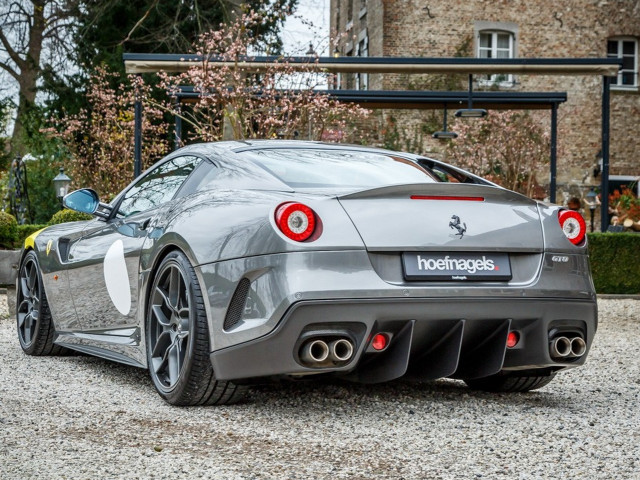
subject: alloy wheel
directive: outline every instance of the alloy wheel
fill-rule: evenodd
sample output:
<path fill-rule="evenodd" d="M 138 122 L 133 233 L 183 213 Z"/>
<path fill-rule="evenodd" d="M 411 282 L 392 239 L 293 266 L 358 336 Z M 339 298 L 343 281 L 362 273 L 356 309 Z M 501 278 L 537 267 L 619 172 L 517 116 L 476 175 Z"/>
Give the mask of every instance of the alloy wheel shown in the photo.
<path fill-rule="evenodd" d="M 191 323 L 191 307 L 187 281 L 181 267 L 176 262 L 168 262 L 159 273 L 153 288 L 150 312 L 149 337 L 151 353 L 151 362 L 150 366 L 163 389 L 169 391 L 173 389 L 180 378 L 180 374 L 184 366 L 188 348 Z"/>
<path fill-rule="evenodd" d="M 38 330 L 38 324 L 40 316 L 40 308 L 41 286 L 38 271 L 38 266 L 36 262 L 33 258 L 28 258 L 21 268 L 20 277 L 19 303 L 17 309 L 18 332 L 24 346 L 29 347 L 33 342 Z"/>

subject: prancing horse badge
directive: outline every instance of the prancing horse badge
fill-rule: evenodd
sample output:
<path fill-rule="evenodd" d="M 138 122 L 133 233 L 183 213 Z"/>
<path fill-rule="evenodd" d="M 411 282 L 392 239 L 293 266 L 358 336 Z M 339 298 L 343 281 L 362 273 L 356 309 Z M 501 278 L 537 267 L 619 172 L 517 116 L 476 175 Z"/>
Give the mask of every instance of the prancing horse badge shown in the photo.
<path fill-rule="evenodd" d="M 460 218 L 456 215 L 452 215 L 450 223 L 449 221 L 449 227 L 457 230 L 457 233 L 454 235 L 459 235 L 461 239 L 462 238 L 467 229 L 466 223 L 461 223 L 461 222 Z"/>

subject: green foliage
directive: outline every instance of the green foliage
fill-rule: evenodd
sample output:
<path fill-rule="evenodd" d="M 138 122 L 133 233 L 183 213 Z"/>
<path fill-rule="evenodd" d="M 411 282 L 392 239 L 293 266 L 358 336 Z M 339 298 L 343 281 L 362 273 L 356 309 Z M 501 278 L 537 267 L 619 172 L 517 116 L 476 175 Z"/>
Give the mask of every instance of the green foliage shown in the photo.
<path fill-rule="evenodd" d="M 590 261 L 593 279 L 597 293 L 610 294 L 640 294 L 640 263 L 638 255 L 640 251 L 640 234 L 628 233 L 589 233 L 588 237 Z"/>
<path fill-rule="evenodd" d="M 0 102 L 0 171 L 7 169 L 10 163 L 10 155 L 7 146 L 9 140 L 4 136 L 7 132 L 8 125 L 11 118 L 12 102 L 8 99 L 2 99 Z"/>
<path fill-rule="evenodd" d="M 68 222 L 81 221 L 91 220 L 93 218 L 91 215 L 83 213 L 68 209 L 64 209 L 55 213 L 52 217 L 48 223 L 48 225 L 54 225 Z"/>
<path fill-rule="evenodd" d="M 78 61 L 83 66 L 97 66 L 106 64 L 113 68 L 123 68 L 122 53 L 126 52 L 147 53 L 183 53 L 189 50 L 200 35 L 211 30 L 217 30 L 222 23 L 229 23 L 239 12 L 234 10 L 233 2 L 222 2 L 218 0 L 200 0 L 196 2 L 177 2 L 173 0 L 144 0 L 133 2 L 129 0 L 111 0 L 107 1 L 87 2 L 79 20 L 76 38 L 78 46 Z M 277 34 L 282 20 L 274 13 L 265 15 L 263 23 L 256 27 L 252 35 L 256 42 L 269 47 L 272 54 L 280 52 L 281 42 Z M 264 12 L 268 10 L 277 14 L 290 10 L 298 0 L 243 0 L 243 9 Z"/>
<path fill-rule="evenodd" d="M 8 249 L 13 248 L 17 233 L 17 221 L 15 217 L 3 211 L 0 211 L 0 248 Z"/>
<path fill-rule="evenodd" d="M 24 130 L 23 144 L 28 154 L 24 156 L 26 168 L 26 189 L 30 206 L 27 217 L 30 222 L 39 223 L 46 223 L 53 214 L 60 209 L 60 203 L 57 199 L 53 187 L 52 180 L 59 172 L 59 167 L 64 167 L 68 157 L 66 150 L 61 140 L 50 135 L 44 124 L 45 113 L 43 108 L 34 107 L 28 116 L 24 117 L 26 124 Z M 0 174 L 0 192 L 7 205 L 10 192 L 8 186 L 10 178 L 9 170 Z"/>
<path fill-rule="evenodd" d="M 60 203 L 56 196 L 53 186 L 52 180 L 59 172 L 58 164 L 50 158 L 44 156 L 27 162 L 28 193 L 31 207 L 31 220 L 35 223 L 39 224 L 46 223 L 54 213 L 61 209 Z"/>
<path fill-rule="evenodd" d="M 32 133 L 27 144 L 30 152 L 34 159 L 27 162 L 28 191 L 31 208 L 31 222 L 38 224 L 46 223 L 61 207 L 52 183 L 53 179 L 59 172 L 60 167 L 65 167 L 68 160 L 68 153 L 60 139 L 53 137 L 39 129 L 36 133 Z"/>
<path fill-rule="evenodd" d="M 47 226 L 46 224 L 24 224 L 17 226 L 17 233 L 15 241 L 15 248 L 21 248 L 24 243 L 25 239 L 35 232 L 39 231 Z"/>

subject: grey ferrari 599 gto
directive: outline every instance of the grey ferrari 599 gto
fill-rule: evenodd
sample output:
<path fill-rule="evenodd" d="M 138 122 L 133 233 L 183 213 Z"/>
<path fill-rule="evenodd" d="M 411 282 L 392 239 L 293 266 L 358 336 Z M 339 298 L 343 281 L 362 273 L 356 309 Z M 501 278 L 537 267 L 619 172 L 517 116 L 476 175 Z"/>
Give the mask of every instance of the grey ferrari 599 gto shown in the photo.
<path fill-rule="evenodd" d="M 83 188 L 64 197 L 66 207 L 94 215 L 94 220 L 51 226 L 27 238 L 21 260 L 17 289 L 17 328 L 20 344 L 28 355 L 55 355 L 73 350 L 148 369 L 159 394 L 173 405 L 225 404 L 239 400 L 248 384 L 276 377 L 336 376 L 358 382 L 385 382 L 402 377 L 419 381 L 448 377 L 462 379 L 473 388 L 494 391 L 526 391 L 547 385 L 558 371 L 583 364 L 597 328 L 596 299 L 588 261 L 584 221 L 578 213 L 530 199 L 444 163 L 416 155 L 357 146 L 289 141 L 243 141 L 192 145 L 173 152 L 141 175 L 109 204 L 101 203 L 95 191 Z"/>

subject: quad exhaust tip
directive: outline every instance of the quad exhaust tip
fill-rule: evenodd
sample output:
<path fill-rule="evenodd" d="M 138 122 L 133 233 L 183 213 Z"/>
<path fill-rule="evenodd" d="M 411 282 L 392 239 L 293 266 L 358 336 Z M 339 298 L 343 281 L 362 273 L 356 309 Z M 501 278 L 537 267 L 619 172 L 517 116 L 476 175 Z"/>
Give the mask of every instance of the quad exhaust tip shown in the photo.
<path fill-rule="evenodd" d="M 573 356 L 578 357 L 583 356 L 586 352 L 586 342 L 580 337 L 576 337 L 571 340 L 571 351 Z"/>
<path fill-rule="evenodd" d="M 550 341 L 550 354 L 552 358 L 578 358 L 583 356 L 586 352 L 587 347 L 584 339 L 578 336 L 571 338 L 564 336 L 559 336 Z"/>
<path fill-rule="evenodd" d="M 318 339 L 307 342 L 303 345 L 300 357 L 303 362 L 310 364 L 318 364 L 324 362 L 328 359 L 330 351 L 329 346 L 325 341 Z"/>
<path fill-rule="evenodd" d="M 345 362 L 351 359 L 353 355 L 354 351 L 354 347 L 351 341 L 344 339 L 339 339 L 331 342 L 330 347 L 330 355 L 332 360 L 338 362 Z"/>
<path fill-rule="evenodd" d="M 302 346 L 299 356 L 300 360 L 309 367 L 323 367 L 340 366 L 348 362 L 353 358 L 355 351 L 355 345 L 350 339 L 344 338 L 340 338 L 331 340 L 324 338 L 317 338 L 306 341 Z"/>
<path fill-rule="evenodd" d="M 562 336 L 558 337 L 551 341 L 550 346 L 550 353 L 552 357 L 559 358 L 563 358 L 568 357 L 571 353 L 571 340 L 566 337 Z"/>

